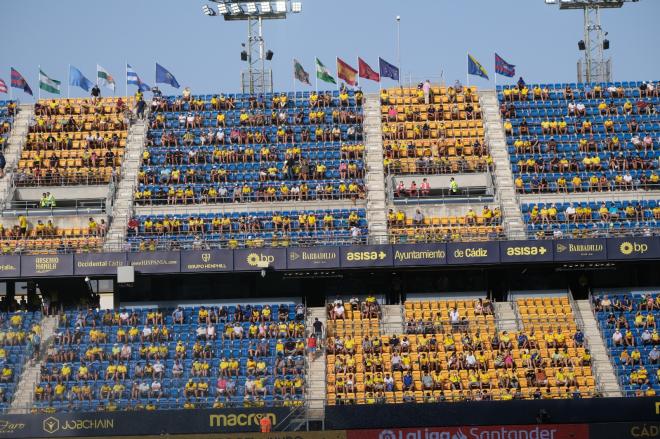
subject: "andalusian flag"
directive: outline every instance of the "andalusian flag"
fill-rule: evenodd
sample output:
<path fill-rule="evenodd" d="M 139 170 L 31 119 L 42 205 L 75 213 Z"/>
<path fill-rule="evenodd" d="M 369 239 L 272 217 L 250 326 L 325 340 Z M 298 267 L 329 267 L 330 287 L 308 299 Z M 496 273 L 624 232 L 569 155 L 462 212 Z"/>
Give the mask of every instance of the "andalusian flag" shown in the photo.
<path fill-rule="evenodd" d="M 98 82 L 102 85 L 107 87 L 114 92 L 116 84 L 114 79 L 112 75 L 104 68 L 97 64 L 97 76 Z"/>
<path fill-rule="evenodd" d="M 49 77 L 41 70 L 39 72 L 39 87 L 43 90 L 53 94 L 60 94 L 60 89 L 61 81 L 56 80 Z"/>
<path fill-rule="evenodd" d="M 321 61 L 317 58 L 316 59 L 316 72 L 317 78 L 329 83 L 336 84 L 336 80 L 335 79 L 330 73 L 325 65 L 323 65 Z"/>

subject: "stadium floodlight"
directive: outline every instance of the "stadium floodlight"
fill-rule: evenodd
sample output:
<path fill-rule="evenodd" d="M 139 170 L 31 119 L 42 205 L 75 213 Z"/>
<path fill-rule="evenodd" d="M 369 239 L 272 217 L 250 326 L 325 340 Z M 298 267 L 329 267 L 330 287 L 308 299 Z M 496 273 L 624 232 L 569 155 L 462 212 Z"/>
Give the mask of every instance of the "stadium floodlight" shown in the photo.
<path fill-rule="evenodd" d="M 217 7 L 220 14 L 224 16 L 225 15 L 229 14 L 229 11 L 227 5 L 224 3 L 219 3 Z"/>
<path fill-rule="evenodd" d="M 243 12 L 239 4 L 237 3 L 230 3 L 229 6 L 230 13 L 233 15 L 238 15 L 242 13 Z"/>
<path fill-rule="evenodd" d="M 208 16 L 213 16 L 217 15 L 216 11 L 207 5 L 204 5 L 202 8 L 204 14 Z"/>
<path fill-rule="evenodd" d="M 302 3 L 299 1 L 295 1 L 291 2 L 291 12 L 295 13 L 299 13 L 302 12 Z"/>
<path fill-rule="evenodd" d="M 246 10 L 248 14 L 255 14 L 257 11 L 257 7 L 255 2 L 250 2 L 245 4 Z"/>
<path fill-rule="evenodd" d="M 609 49 L 610 41 L 605 39 L 606 33 L 601 26 L 600 13 L 601 9 L 615 9 L 623 7 L 625 3 L 634 3 L 640 0 L 545 0 L 545 5 L 558 5 L 560 10 L 581 10 L 584 16 L 583 25 L 584 38 L 578 42 L 579 51 L 584 51 L 584 58 L 578 61 L 578 82 L 611 82 L 611 70 L 612 60 L 605 58 L 604 50 Z"/>
<path fill-rule="evenodd" d="M 261 11 L 264 14 L 269 14 L 272 12 L 270 2 L 268 1 L 262 1 L 260 5 Z"/>
<path fill-rule="evenodd" d="M 287 10 L 286 6 L 286 2 L 280 0 L 275 2 L 275 12 L 278 13 L 285 13 Z"/>

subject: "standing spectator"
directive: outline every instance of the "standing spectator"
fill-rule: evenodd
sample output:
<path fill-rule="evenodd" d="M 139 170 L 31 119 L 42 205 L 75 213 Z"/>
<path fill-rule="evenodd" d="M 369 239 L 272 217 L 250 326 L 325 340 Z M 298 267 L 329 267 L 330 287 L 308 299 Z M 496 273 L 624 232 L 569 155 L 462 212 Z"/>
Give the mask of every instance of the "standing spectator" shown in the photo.
<path fill-rule="evenodd" d="M 317 318 L 316 317 L 313 324 L 314 332 L 318 339 L 322 338 L 323 330 L 323 323 Z"/>
<path fill-rule="evenodd" d="M 136 105 L 137 107 L 137 117 L 143 119 L 145 116 L 145 107 L 146 105 L 144 100 L 143 99 L 139 99 Z"/>
<path fill-rule="evenodd" d="M 3 152 L 1 150 L 0 152 L 0 178 L 4 177 L 5 173 L 4 168 L 5 170 L 6 163 L 6 159 Z"/>
<path fill-rule="evenodd" d="M 451 196 L 455 196 L 459 194 L 459 189 L 458 184 L 453 177 L 450 178 L 449 187 L 449 195 Z"/>
<path fill-rule="evenodd" d="M 424 95 L 424 100 L 425 104 L 429 104 L 430 103 L 431 91 L 431 84 L 429 80 L 427 79 L 424 83 L 422 87 Z"/>

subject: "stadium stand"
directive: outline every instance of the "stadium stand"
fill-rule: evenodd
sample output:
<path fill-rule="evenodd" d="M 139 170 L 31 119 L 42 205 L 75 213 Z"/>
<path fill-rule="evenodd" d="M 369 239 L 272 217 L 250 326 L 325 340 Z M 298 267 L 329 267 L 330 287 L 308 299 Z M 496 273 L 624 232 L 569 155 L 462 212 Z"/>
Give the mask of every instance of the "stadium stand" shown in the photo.
<path fill-rule="evenodd" d="M 305 337 L 305 309 L 303 305 L 291 304 L 249 304 L 164 308 L 130 308 L 111 311 L 66 311 L 60 318 L 60 326 L 55 343 L 47 350 L 47 360 L 42 368 L 40 381 L 34 390 L 35 410 L 40 412 L 120 410 L 150 410 L 176 408 L 256 407 L 277 405 L 294 406 L 303 404 L 306 386 Z"/>
<path fill-rule="evenodd" d="M 523 204 L 521 207 L 529 235 L 533 234 L 538 238 L 603 236 L 622 235 L 650 235 L 656 233 L 660 223 L 660 207 L 657 200 L 624 200 L 623 201 L 538 203 L 534 204 Z"/>
<path fill-rule="evenodd" d="M 624 395 L 640 397 L 649 396 L 655 396 L 660 389 L 660 337 L 658 333 L 656 319 L 660 318 L 660 294 L 654 293 L 616 293 L 593 296 L 594 311 L 616 372 Z"/>
<path fill-rule="evenodd" d="M 2 100 L 4 101 L 0 101 L 0 151 L 4 151 L 7 144 L 10 132 L 12 127 L 13 121 L 17 111 L 17 105 L 15 101 L 7 100 L 8 101 Z"/>
<path fill-rule="evenodd" d="M 650 190 L 659 189 L 660 175 L 658 169 L 660 121 L 656 108 L 660 101 L 656 93 L 650 95 L 644 91 L 643 82 L 617 82 L 597 84 L 543 84 L 497 87 L 516 190 L 520 193 L 556 193 L 620 191 L 641 189 Z"/>
<path fill-rule="evenodd" d="M 490 240 L 504 237 L 504 231 L 501 224 L 501 211 L 499 207 L 491 208 L 485 205 L 480 213 L 476 213 L 472 207 L 467 208 L 463 216 L 426 216 L 418 207 L 413 215 L 406 215 L 406 211 L 390 209 L 387 216 L 391 243 L 439 242 L 467 240 L 471 241 Z"/>
<path fill-rule="evenodd" d="M 26 362 L 32 359 L 35 352 L 33 342 L 39 344 L 41 335 L 41 312 L 26 312 L 19 311 L 15 312 L 0 312 L 0 413 L 6 413 L 14 396 L 15 390 Z"/>
<path fill-rule="evenodd" d="M 429 402 L 591 397 L 596 392 L 596 383 L 591 370 L 591 357 L 577 328 L 567 296 L 562 298 L 521 298 L 517 303 L 523 328 L 518 333 L 499 329 L 492 303 L 488 299 L 406 301 L 403 306 L 405 331 L 402 335 L 382 336 L 379 321 L 370 318 L 368 301 L 343 303 L 339 300 L 328 306 L 328 332 L 327 383 L 329 404 L 371 404 L 381 402 Z"/>
<path fill-rule="evenodd" d="M 269 93 L 262 96 L 244 94 L 171 96 L 153 100 L 152 104 L 149 130 L 135 194 L 136 204 L 188 204 L 233 202 L 342 199 L 356 199 L 365 197 L 363 155 L 362 92 L 341 90 L 330 92 Z"/>
<path fill-rule="evenodd" d="M 44 186 L 93 185 L 107 184 L 116 176 L 120 166 L 126 144 L 127 132 L 127 123 L 124 114 L 133 99 L 115 98 L 85 99 L 63 99 L 41 100 L 35 104 L 35 118 L 32 124 L 14 176 L 15 185 L 19 187 Z"/>
<path fill-rule="evenodd" d="M 332 209 L 334 210 L 290 211 L 265 211 L 235 212 L 230 214 L 166 215 L 140 216 L 132 219 L 129 225 L 128 240 L 132 248 L 142 251 L 160 249 L 225 247 L 230 248 L 247 247 L 313 245 L 324 244 L 344 245 L 365 242 L 368 234 L 365 209 Z"/>
<path fill-rule="evenodd" d="M 401 88 L 383 89 L 380 94 L 384 161 L 384 166 L 386 174 L 439 174 L 473 172 L 485 172 L 492 163 L 487 145 L 484 141 L 484 130 L 476 87 L 461 87 L 457 90 L 453 87 L 430 86 L 428 96 L 424 90 L 424 85 L 420 84 L 417 88 Z"/>

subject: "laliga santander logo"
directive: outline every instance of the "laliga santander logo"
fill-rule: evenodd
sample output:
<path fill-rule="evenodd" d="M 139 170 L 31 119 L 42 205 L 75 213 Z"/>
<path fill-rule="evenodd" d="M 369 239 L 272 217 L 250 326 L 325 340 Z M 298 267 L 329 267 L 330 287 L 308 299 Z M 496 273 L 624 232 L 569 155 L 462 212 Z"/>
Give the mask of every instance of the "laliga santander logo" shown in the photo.
<path fill-rule="evenodd" d="M 423 435 L 419 430 L 413 434 L 415 438 L 419 438 L 423 437 L 428 438 L 435 438 L 442 439 L 440 438 L 453 439 L 468 439 L 468 437 L 464 434 L 460 428 L 456 432 L 449 437 L 449 432 L 430 431 L 425 431 Z M 409 433 L 399 430 L 398 434 L 391 430 L 384 430 L 379 433 L 379 439 L 403 439 L 409 437 Z"/>

